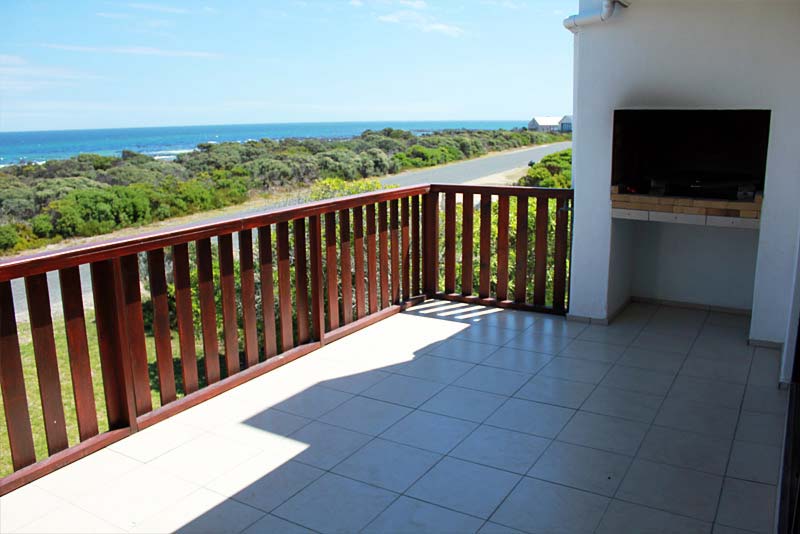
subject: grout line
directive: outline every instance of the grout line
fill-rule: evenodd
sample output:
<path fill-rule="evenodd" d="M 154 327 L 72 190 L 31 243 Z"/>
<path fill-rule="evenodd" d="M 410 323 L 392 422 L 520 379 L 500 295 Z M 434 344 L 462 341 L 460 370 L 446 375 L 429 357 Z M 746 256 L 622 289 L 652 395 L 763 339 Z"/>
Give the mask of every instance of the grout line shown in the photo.
<path fill-rule="evenodd" d="M 665 393 L 653 419 L 649 425 L 647 430 L 639 443 L 633 456 L 618 484 L 613 494 L 607 503 L 606 508 L 598 524 L 595 528 L 595 532 L 600 526 L 603 520 L 607 514 L 611 504 L 616 498 L 633 465 L 636 461 L 641 450 L 642 445 L 645 441 L 669 393 L 680 371 L 680 369 L 674 375 L 670 386 Z M 663 309 L 663 306 L 658 306 L 652 313 L 634 338 L 628 345 L 627 351 L 644 331 L 653 321 L 659 310 Z M 682 360 L 685 361 L 691 348 L 691 345 Z M 703 321 L 707 318 L 707 311 Z"/>
<path fill-rule="evenodd" d="M 715 525 L 719 516 L 719 511 L 728 475 L 728 471 L 730 464 L 736 441 L 736 436 L 738 432 L 739 425 L 741 418 L 746 392 L 746 385 L 749 381 L 750 375 L 755 358 L 754 357 L 754 351 L 751 351 L 750 363 L 745 380 L 744 390 L 740 401 L 733 433 L 724 472 L 719 494 L 717 500 L 714 517 L 714 523 Z"/>

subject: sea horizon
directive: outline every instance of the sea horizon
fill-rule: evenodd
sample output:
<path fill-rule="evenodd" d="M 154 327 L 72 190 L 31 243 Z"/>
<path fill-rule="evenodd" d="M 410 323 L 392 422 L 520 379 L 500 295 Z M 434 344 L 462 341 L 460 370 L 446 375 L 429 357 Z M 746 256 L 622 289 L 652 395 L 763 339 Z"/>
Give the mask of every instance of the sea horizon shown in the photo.
<path fill-rule="evenodd" d="M 369 129 L 376 130 L 389 127 L 407 130 L 420 134 L 449 129 L 508 129 L 527 126 L 527 120 L 451 120 L 415 121 L 408 120 L 301 122 L 168 126 L 0 132 L 0 165 L 4 166 L 27 162 L 41 163 L 48 160 L 66 159 L 85 152 L 103 155 L 120 155 L 123 150 L 131 150 L 162 159 L 173 159 L 179 154 L 194 150 L 201 143 L 242 142 L 267 138 L 277 140 L 287 138 L 306 138 L 341 139 L 354 137 Z"/>

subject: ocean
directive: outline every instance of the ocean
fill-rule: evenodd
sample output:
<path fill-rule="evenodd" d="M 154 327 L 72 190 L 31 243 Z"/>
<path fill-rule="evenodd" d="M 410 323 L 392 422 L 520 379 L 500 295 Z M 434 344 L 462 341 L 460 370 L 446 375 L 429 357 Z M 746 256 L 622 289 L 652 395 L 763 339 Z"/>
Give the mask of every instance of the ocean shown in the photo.
<path fill-rule="evenodd" d="M 508 129 L 526 126 L 526 121 L 465 121 L 402 121 L 299 123 L 159 127 L 16 132 L 0 132 L 0 165 L 16 164 L 22 161 L 39 162 L 54 159 L 66 159 L 81 153 L 94 153 L 104 155 L 119 155 L 124 150 L 132 150 L 159 158 L 170 159 L 181 153 L 193 150 L 199 143 L 232 141 L 240 142 L 265 138 L 275 139 L 290 138 L 323 138 L 328 139 L 347 138 L 359 135 L 366 129 L 375 130 L 390 127 L 408 130 L 418 134 L 452 128 L 483 129 Z"/>

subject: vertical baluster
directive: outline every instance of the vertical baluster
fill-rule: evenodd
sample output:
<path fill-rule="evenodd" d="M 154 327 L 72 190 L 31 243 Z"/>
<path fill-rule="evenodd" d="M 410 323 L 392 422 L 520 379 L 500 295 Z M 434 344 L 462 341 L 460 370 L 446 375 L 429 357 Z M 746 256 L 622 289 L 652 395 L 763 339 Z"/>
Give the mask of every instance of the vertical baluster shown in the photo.
<path fill-rule="evenodd" d="M 309 239 L 310 255 L 312 319 L 313 338 L 324 345 L 324 330 L 325 326 L 324 309 L 323 282 L 323 273 L 321 244 L 321 221 L 319 215 L 309 216 Z"/>
<path fill-rule="evenodd" d="M 488 298 L 490 294 L 491 266 L 491 207 L 492 201 L 491 194 L 481 194 L 480 205 L 480 233 L 479 252 L 480 256 L 479 289 L 479 296 L 482 298 Z"/>
<path fill-rule="evenodd" d="M 138 257 L 135 253 L 124 257 L 120 258 L 126 313 L 127 336 L 132 364 L 137 415 L 141 415 L 152 410 L 152 403 L 149 384 L 149 373 L 146 348 L 138 266 Z"/>
<path fill-rule="evenodd" d="M 258 229 L 259 254 L 261 293 L 265 358 L 269 359 L 277 354 L 274 301 L 274 283 L 272 250 L 271 227 L 267 226 Z"/>
<path fill-rule="evenodd" d="M 516 303 L 526 303 L 527 274 L 528 240 L 528 211 L 529 197 L 521 195 L 517 199 L 516 238 L 516 265 L 514 295 L 514 299 Z"/>
<path fill-rule="evenodd" d="M 382 202 L 378 204 L 378 231 L 379 253 L 380 277 L 380 309 L 386 308 L 389 304 L 389 272 L 390 268 L 388 254 L 388 238 L 387 215 L 387 202 Z"/>
<path fill-rule="evenodd" d="M 497 283 L 496 294 L 498 302 L 507 300 L 508 294 L 508 274 L 509 238 L 509 196 L 501 195 L 498 200 L 498 223 L 497 262 Z"/>
<path fill-rule="evenodd" d="M 327 283 L 328 311 L 329 332 L 339 327 L 339 306 L 338 283 L 338 266 L 336 244 L 336 225 L 335 212 L 325 213 L 325 240 L 326 258 L 325 267 Z"/>
<path fill-rule="evenodd" d="M 34 351 L 48 451 L 51 455 L 68 447 L 65 417 L 63 407 L 57 357 L 53 331 L 49 294 L 46 274 L 39 274 L 24 278 L 30 319 L 31 333 Z"/>
<path fill-rule="evenodd" d="M 390 200 L 389 213 L 390 211 L 390 220 L 389 224 L 390 230 L 390 262 L 391 266 L 390 270 L 391 278 L 391 304 L 398 304 L 400 301 L 400 280 L 399 235 L 399 225 L 398 200 Z"/>
<path fill-rule="evenodd" d="M 176 315 L 182 373 L 185 393 L 188 394 L 198 390 L 198 375 L 193 320 L 188 243 L 173 246 L 173 272 L 175 288 L 176 310 Z"/>
<path fill-rule="evenodd" d="M 429 192 L 423 196 L 423 247 L 424 247 L 422 260 L 423 262 L 424 280 L 423 284 L 425 293 L 429 299 L 438 293 L 439 275 L 439 225 L 438 221 L 439 215 L 438 209 L 439 197 L 439 192 Z"/>
<path fill-rule="evenodd" d="M 462 229 L 462 272 L 461 291 L 463 296 L 468 296 L 473 294 L 473 278 L 474 274 L 473 257 L 474 252 L 473 247 L 473 237 L 474 233 L 473 224 L 474 214 L 473 193 L 464 193 L 462 197 L 463 212 Z"/>
<path fill-rule="evenodd" d="M 35 463 L 36 459 L 21 357 L 20 352 L 11 281 L 2 281 L 0 285 L 0 371 L 0 385 L 11 453 L 11 458 L 14 471 Z"/>
<path fill-rule="evenodd" d="M 534 256 L 534 304 L 540 306 L 544 306 L 546 297 L 547 259 L 548 217 L 548 209 L 549 199 L 542 196 L 538 196 L 536 202 L 536 230 Z"/>
<path fill-rule="evenodd" d="M 240 371 L 238 344 L 238 328 L 235 287 L 233 257 L 232 234 L 218 235 L 218 245 L 221 295 L 226 369 L 228 377 Z"/>
<path fill-rule="evenodd" d="M 414 196 L 411 201 L 411 208 L 412 212 L 411 217 L 411 244 L 412 250 L 411 254 L 412 276 L 412 293 L 417 296 L 422 292 L 421 281 L 421 265 L 420 250 L 421 246 L 420 231 L 420 196 Z"/>
<path fill-rule="evenodd" d="M 278 272 L 279 306 L 281 337 L 281 351 L 284 352 L 294 347 L 293 334 L 291 289 L 288 226 L 287 221 L 276 224 L 277 242 Z"/>
<path fill-rule="evenodd" d="M 198 277 L 198 291 L 206 373 L 207 383 L 211 384 L 217 382 L 220 377 L 219 352 L 219 343 L 217 335 L 215 293 L 214 288 L 211 243 L 209 238 L 197 240 L 196 246 Z"/>
<path fill-rule="evenodd" d="M 402 280 L 402 298 L 407 300 L 411 297 L 410 288 L 411 290 L 410 261 L 409 222 L 409 197 L 404 197 L 401 201 L 401 246 Z"/>
<path fill-rule="evenodd" d="M 553 306 L 556 311 L 563 312 L 566 310 L 566 284 L 567 268 L 566 261 L 568 241 L 567 227 L 569 214 L 567 200 L 563 198 L 558 198 L 556 205 L 557 210 L 556 215 L 555 237 L 554 266 Z"/>
<path fill-rule="evenodd" d="M 309 325 L 308 278 L 307 268 L 305 221 L 304 217 L 293 221 L 295 260 L 295 278 L 297 329 L 298 344 L 302 344 L 306 343 L 310 340 Z"/>
<path fill-rule="evenodd" d="M 169 309 L 163 249 L 158 249 L 147 252 L 151 299 L 153 304 L 153 330 L 160 389 L 161 404 L 164 405 L 176 399 L 176 391 L 171 340 Z M 213 334 L 216 336 L 216 326 Z"/>
<path fill-rule="evenodd" d="M 356 314 L 359 319 L 365 316 L 365 301 L 364 262 L 363 214 L 362 207 L 358 206 L 353 209 L 353 234 L 354 264 Z"/>
<path fill-rule="evenodd" d="M 353 301 L 352 278 L 351 247 L 350 216 L 349 211 L 346 209 L 339 212 L 339 229 L 341 265 L 342 303 L 342 323 L 345 324 L 352 322 Z"/>
<path fill-rule="evenodd" d="M 248 368 L 258 363 L 259 357 L 255 293 L 255 278 L 253 252 L 253 240 L 252 231 L 248 229 L 238 232 L 239 243 L 241 295 L 245 360 Z"/>
<path fill-rule="evenodd" d="M 135 432 L 138 428 L 136 417 L 135 396 L 133 386 L 133 379 L 127 335 L 125 302 L 120 259 L 95 262 L 90 265 L 98 341 L 108 421 L 110 429 L 115 429 L 128 427 Z"/>
<path fill-rule="evenodd" d="M 72 383 L 80 440 L 83 441 L 98 434 L 98 425 L 86 329 L 79 267 L 70 267 L 59 271 L 60 284 Z"/>
<path fill-rule="evenodd" d="M 368 308 L 370 314 L 375 313 L 378 305 L 377 290 L 377 270 L 376 243 L 375 204 L 369 204 L 366 209 L 367 247 L 368 287 Z"/>
<path fill-rule="evenodd" d="M 445 246 L 444 260 L 445 266 L 444 291 L 447 295 L 455 293 L 455 288 L 456 270 L 455 266 L 456 250 L 456 205 L 455 192 L 447 192 L 445 195 Z"/>

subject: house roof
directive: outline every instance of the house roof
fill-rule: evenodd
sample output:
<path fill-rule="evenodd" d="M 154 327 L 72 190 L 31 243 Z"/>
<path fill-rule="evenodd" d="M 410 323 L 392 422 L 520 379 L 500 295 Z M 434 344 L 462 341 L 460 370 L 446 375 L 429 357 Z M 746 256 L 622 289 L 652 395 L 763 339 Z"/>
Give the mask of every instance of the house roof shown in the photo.
<path fill-rule="evenodd" d="M 561 118 L 560 116 L 536 116 L 532 119 L 540 126 L 557 126 L 560 124 Z"/>
<path fill-rule="evenodd" d="M 572 121 L 572 115 L 565 115 L 561 120 L 560 122 L 563 123 L 571 123 Z"/>

